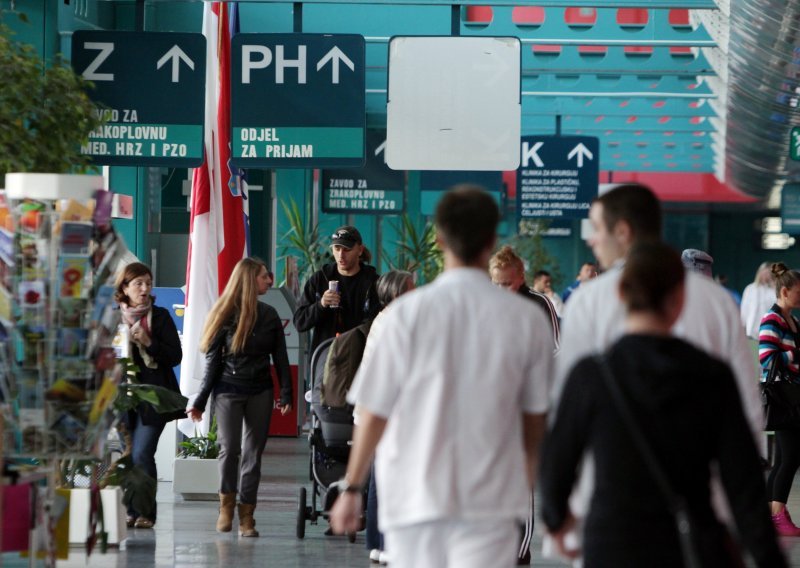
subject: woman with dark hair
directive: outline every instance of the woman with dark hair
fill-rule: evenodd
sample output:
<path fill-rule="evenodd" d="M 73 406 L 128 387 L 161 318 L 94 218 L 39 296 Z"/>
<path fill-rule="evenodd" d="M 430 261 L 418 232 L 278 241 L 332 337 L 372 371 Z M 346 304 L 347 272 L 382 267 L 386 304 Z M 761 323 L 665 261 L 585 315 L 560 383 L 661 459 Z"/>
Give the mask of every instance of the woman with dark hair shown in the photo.
<path fill-rule="evenodd" d="M 258 537 L 254 517 L 261 474 L 261 459 L 267 440 L 274 399 L 273 383 L 270 371 L 270 357 L 275 367 L 280 384 L 280 411 L 283 416 L 291 411 L 293 398 L 290 369 L 282 322 L 274 308 L 257 300 L 270 288 L 272 280 L 264 261 L 246 257 L 237 263 L 223 293 L 208 315 L 200 345 L 200 350 L 206 353 L 207 366 L 203 385 L 187 414 L 195 421 L 201 420 L 208 399 L 213 391 L 215 397 L 214 410 L 218 427 L 220 483 L 219 493 L 220 505 L 216 529 L 220 532 L 231 532 L 238 490 L 239 535 L 245 537 Z"/>
<path fill-rule="evenodd" d="M 626 334 L 601 357 L 587 357 L 579 361 L 569 374 L 556 414 L 542 446 L 540 481 L 543 520 L 564 555 L 577 556 L 577 550 L 568 550 L 563 539 L 574 523 L 568 502 L 584 452 L 591 451 L 595 464 L 595 487 L 584 529 L 584 567 L 635 566 L 674 568 L 685 565 L 675 520 L 668 501 L 633 436 L 613 392 L 626 402 L 632 419 L 673 490 L 688 506 L 695 534 L 694 549 L 703 567 L 726 567 L 738 565 L 732 555 L 730 539 L 712 511 L 709 484 L 712 464 L 716 464 L 734 515 L 740 539 L 759 567 L 786 567 L 764 503 L 765 493 L 759 458 L 729 367 L 671 334 L 671 328 L 680 315 L 684 301 L 684 270 L 679 255 L 665 244 L 645 241 L 631 248 L 619 282 L 619 294 L 626 307 Z"/>
<path fill-rule="evenodd" d="M 384 311 L 396 298 L 409 291 L 414 289 L 413 275 L 409 272 L 400 270 L 392 270 L 380 276 L 376 285 L 376 290 L 379 303 L 380 311 L 372 322 L 362 358 L 362 362 L 371 356 L 375 348 L 375 341 L 371 339 L 373 330 L 380 327 Z M 384 549 L 384 540 L 383 535 L 378 528 L 378 499 L 374 467 L 371 467 L 368 488 L 366 509 L 366 546 L 369 551 L 370 560 L 384 564 L 388 563 L 388 558 Z M 348 399 L 352 400 L 355 396 L 348 394 Z"/>
<path fill-rule="evenodd" d="M 759 359 L 765 380 L 772 365 L 777 365 L 790 380 L 800 381 L 800 342 L 798 338 L 800 323 L 792 314 L 792 310 L 800 308 L 800 272 L 788 269 L 783 263 L 771 264 L 771 274 L 774 279 L 777 301 L 761 319 L 759 331 Z M 800 428 L 779 430 L 775 432 L 775 462 L 767 480 L 767 494 L 770 504 L 773 522 L 778 533 L 782 536 L 800 536 L 800 529 L 793 522 L 786 506 L 793 480 L 800 465 Z"/>
<path fill-rule="evenodd" d="M 136 380 L 143 384 L 154 385 L 180 392 L 173 368 L 181 362 L 182 351 L 177 329 L 168 311 L 164 308 L 152 305 L 155 299 L 151 294 L 153 283 L 151 270 L 143 263 L 135 262 L 128 265 L 118 274 L 115 289 L 115 299 L 121 308 L 123 327 L 123 341 L 128 342 L 127 349 L 130 358 L 139 370 L 136 374 Z M 151 477 L 157 480 L 155 456 L 159 438 L 167 421 L 181 417 L 184 413 L 158 414 L 150 404 L 143 403 L 128 413 L 127 420 L 131 438 L 133 463 L 139 466 Z M 127 524 L 136 528 L 152 528 L 156 519 L 155 496 L 152 503 L 152 513 L 145 514 L 130 507 L 127 513 Z"/>

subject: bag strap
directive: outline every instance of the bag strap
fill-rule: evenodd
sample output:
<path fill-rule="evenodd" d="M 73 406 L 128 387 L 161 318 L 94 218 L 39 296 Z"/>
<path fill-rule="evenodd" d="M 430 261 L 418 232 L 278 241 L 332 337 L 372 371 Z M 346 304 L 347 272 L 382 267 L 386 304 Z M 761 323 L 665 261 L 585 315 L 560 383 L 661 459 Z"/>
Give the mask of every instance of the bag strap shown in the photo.
<path fill-rule="evenodd" d="M 623 393 L 616 380 L 605 355 L 598 355 L 593 358 L 599 367 L 605 383 L 611 395 L 612 401 L 624 423 L 633 442 L 646 464 L 668 504 L 670 510 L 675 519 L 681 543 L 686 568 L 702 568 L 691 539 L 691 525 L 689 512 L 685 499 L 674 490 L 650 445 L 645 438 L 639 425 L 630 409 Z"/>
<path fill-rule="evenodd" d="M 765 381 L 766 384 L 773 382 L 780 376 L 784 368 L 782 357 L 782 352 L 780 349 L 776 349 L 773 353 L 768 369 L 768 372 Z"/>

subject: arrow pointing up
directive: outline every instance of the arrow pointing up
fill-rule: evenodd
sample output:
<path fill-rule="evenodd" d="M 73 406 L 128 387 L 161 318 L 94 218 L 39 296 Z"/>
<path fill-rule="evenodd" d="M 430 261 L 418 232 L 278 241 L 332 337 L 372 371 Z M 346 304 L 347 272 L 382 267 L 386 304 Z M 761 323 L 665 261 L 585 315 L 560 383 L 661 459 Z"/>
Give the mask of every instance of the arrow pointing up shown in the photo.
<path fill-rule="evenodd" d="M 326 65 L 328 61 L 331 61 L 332 71 L 332 84 L 339 84 L 339 63 L 342 62 L 354 72 L 354 63 L 335 45 L 317 64 L 317 72 Z"/>
<path fill-rule="evenodd" d="M 182 49 L 176 44 L 165 53 L 157 63 L 157 69 L 163 67 L 171 58 L 172 62 L 171 82 L 175 83 L 179 82 L 179 68 L 180 60 L 183 60 L 190 69 L 194 71 L 194 63 Z"/>
<path fill-rule="evenodd" d="M 588 160 L 593 160 L 593 153 L 582 143 L 580 143 L 572 149 L 568 155 L 568 160 L 570 160 L 577 155 L 577 166 L 582 169 L 585 156 Z"/>

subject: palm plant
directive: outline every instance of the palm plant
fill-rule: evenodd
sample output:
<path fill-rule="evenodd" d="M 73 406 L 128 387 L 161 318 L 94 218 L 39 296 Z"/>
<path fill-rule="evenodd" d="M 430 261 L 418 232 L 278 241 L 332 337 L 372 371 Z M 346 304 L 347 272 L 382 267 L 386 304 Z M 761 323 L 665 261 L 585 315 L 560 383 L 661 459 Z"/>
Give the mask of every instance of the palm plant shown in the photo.
<path fill-rule="evenodd" d="M 415 274 L 417 284 L 424 284 L 432 281 L 443 269 L 443 255 L 436 243 L 436 236 L 434 224 L 428 220 L 420 231 L 409 215 L 405 214 L 400 219 L 400 223 L 393 226 L 394 230 L 402 236 L 402 240 L 396 242 L 398 249 L 398 255 L 397 262 L 390 262 L 391 268 L 406 270 Z"/>
<path fill-rule="evenodd" d="M 506 244 L 510 244 L 526 262 L 528 267 L 527 276 L 531 277 L 534 272 L 540 270 L 547 270 L 551 275 L 554 287 L 561 285 L 562 275 L 560 271 L 558 259 L 550 255 L 544 244 L 542 236 L 550 224 L 545 220 L 521 220 L 519 224 L 519 232 L 507 240 Z"/>
<path fill-rule="evenodd" d="M 328 261 L 330 255 L 320 236 L 318 224 L 313 225 L 307 224 L 297 203 L 292 198 L 288 205 L 282 200 L 281 204 L 289 224 L 289 230 L 282 236 L 282 240 L 289 243 L 281 248 L 282 258 L 292 255 L 299 255 L 298 270 L 298 275 L 301 282 L 306 280 L 314 273 L 321 268 L 324 263 Z"/>

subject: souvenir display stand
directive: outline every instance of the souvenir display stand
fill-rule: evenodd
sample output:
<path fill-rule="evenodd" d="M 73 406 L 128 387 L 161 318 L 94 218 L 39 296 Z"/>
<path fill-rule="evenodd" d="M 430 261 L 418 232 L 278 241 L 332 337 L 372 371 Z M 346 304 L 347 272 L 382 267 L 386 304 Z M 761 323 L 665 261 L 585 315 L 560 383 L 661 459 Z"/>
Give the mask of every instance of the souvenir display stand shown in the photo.
<path fill-rule="evenodd" d="M 27 521 L 32 529 L 11 535 L 4 529 L 3 550 L 29 550 L 31 561 L 39 557 L 47 565 L 55 565 L 57 543 L 60 553 L 67 541 L 60 527 L 69 520 L 67 491 L 59 489 L 65 468 L 105 458 L 105 442 L 114 417 L 110 409 L 122 374 L 111 343 L 118 325 L 118 310 L 113 309 L 113 272 L 125 248 L 111 227 L 111 193 L 102 190 L 102 176 L 59 176 L 47 174 L 7 174 L 5 193 L 0 195 L 0 395 L 5 426 L 2 443 L 16 485 L 33 480 L 22 501 L 28 499 L 31 505 Z M 94 536 L 99 498 L 96 486 L 86 493 L 90 504 L 84 507 L 83 540 Z M 112 531 L 119 541 L 125 537 L 114 526 Z M 9 536 L 24 542 L 8 542 Z"/>

